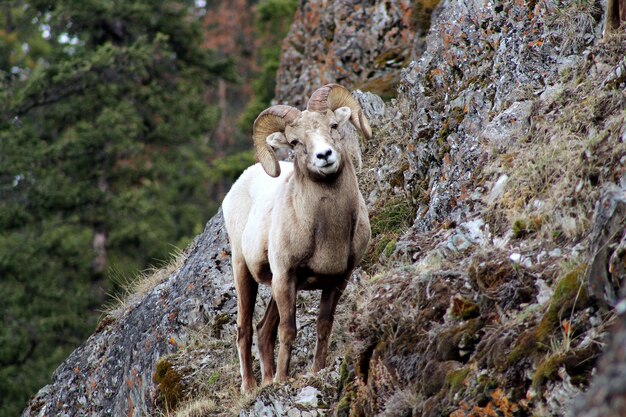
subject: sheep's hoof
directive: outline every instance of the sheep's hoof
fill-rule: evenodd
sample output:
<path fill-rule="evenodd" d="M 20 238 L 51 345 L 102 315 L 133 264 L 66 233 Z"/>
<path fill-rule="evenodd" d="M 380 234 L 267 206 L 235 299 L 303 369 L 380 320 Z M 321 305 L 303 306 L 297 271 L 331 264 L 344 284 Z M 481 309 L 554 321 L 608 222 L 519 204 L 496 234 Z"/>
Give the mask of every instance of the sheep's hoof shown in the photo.
<path fill-rule="evenodd" d="M 325 365 L 314 364 L 312 368 L 312 372 L 314 373 L 318 373 L 319 372 L 326 367 L 325 366 Z"/>
<path fill-rule="evenodd" d="M 287 375 L 281 375 L 283 376 L 276 375 L 274 379 L 274 382 L 279 383 L 283 383 L 288 382 L 289 378 Z"/>
<path fill-rule="evenodd" d="M 255 390 L 257 386 L 256 382 L 253 378 L 248 380 L 244 380 L 241 385 L 241 393 L 244 395 L 252 393 Z"/>

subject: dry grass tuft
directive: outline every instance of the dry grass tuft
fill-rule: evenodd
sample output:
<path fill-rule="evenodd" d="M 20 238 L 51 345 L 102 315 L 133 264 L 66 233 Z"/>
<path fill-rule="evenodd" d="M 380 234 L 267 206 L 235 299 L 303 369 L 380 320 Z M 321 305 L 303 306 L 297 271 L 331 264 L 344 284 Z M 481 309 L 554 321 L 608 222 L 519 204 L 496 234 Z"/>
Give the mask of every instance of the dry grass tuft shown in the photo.
<path fill-rule="evenodd" d="M 565 7 L 560 6 L 554 7 L 550 11 L 547 24 L 546 33 L 547 37 L 559 37 L 561 49 L 560 51 L 561 55 L 568 55 L 574 53 L 584 47 L 587 43 L 589 34 L 593 32 L 594 27 L 602 16 L 602 9 L 594 0 L 575 0 Z"/>
<path fill-rule="evenodd" d="M 214 416 L 218 409 L 215 403 L 212 399 L 204 397 L 199 397 L 185 403 L 180 406 L 179 407 L 174 414 L 171 414 L 172 417 L 209 417 Z"/>
<path fill-rule="evenodd" d="M 117 285 L 121 288 L 121 292 L 111 295 L 112 301 L 106 304 L 103 311 L 105 316 L 116 317 L 122 314 L 126 310 L 127 306 L 143 298 L 157 286 L 166 280 L 181 268 L 187 258 L 187 253 L 177 248 L 171 255 L 169 262 L 160 267 L 153 266 L 143 271 L 133 278 L 121 276 L 115 280 Z"/>

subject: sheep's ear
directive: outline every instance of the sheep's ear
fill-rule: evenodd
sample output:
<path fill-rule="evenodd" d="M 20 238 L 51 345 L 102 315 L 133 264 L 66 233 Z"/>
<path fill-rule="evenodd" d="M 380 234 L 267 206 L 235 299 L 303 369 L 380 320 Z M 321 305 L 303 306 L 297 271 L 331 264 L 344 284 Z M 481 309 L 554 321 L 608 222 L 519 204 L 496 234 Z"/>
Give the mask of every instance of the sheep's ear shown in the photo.
<path fill-rule="evenodd" d="M 343 125 L 344 123 L 350 119 L 352 113 L 350 108 L 348 107 L 338 107 L 334 112 L 335 117 L 339 125 Z"/>
<path fill-rule="evenodd" d="M 267 144 L 274 148 L 280 148 L 289 147 L 286 136 L 283 132 L 275 132 L 267 136 L 266 140 Z"/>

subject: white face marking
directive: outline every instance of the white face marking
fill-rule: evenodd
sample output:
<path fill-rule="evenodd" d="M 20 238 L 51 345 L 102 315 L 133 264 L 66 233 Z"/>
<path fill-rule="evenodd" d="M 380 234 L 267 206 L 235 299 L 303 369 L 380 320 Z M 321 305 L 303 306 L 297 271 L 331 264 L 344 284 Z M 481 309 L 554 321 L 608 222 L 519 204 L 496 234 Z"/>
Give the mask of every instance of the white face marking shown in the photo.
<path fill-rule="evenodd" d="M 321 172 L 326 174 L 335 172 L 338 167 L 338 155 L 336 151 L 326 139 L 322 135 L 316 132 L 310 134 L 309 138 L 311 146 L 309 154 L 310 156 L 311 164 Z"/>

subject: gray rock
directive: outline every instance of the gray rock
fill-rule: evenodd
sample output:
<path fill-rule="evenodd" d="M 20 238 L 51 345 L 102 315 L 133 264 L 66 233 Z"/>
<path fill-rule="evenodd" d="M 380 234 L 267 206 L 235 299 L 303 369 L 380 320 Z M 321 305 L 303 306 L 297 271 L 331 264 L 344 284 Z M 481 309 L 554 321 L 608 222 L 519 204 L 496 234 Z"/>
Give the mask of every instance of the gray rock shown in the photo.
<path fill-rule="evenodd" d="M 307 386 L 302 389 L 298 394 L 295 400 L 295 403 L 301 406 L 309 408 L 313 408 L 317 407 L 318 403 L 318 396 L 320 393 L 318 389 L 311 386 Z"/>
<path fill-rule="evenodd" d="M 413 5 L 412 0 L 399 0 L 362 2 L 354 0 L 335 2 L 312 0 L 303 3 L 296 13 L 291 29 L 284 42 L 280 66 L 277 74 L 276 101 L 280 103 L 286 102 L 296 106 L 303 106 L 313 90 L 329 82 L 337 82 L 350 89 L 358 88 L 379 94 L 393 94 L 399 74 L 398 70 L 408 63 L 413 39 L 417 30 L 427 31 L 427 20 L 420 24 L 412 21 L 410 11 Z"/>
<path fill-rule="evenodd" d="M 382 123 L 385 117 L 385 103 L 379 96 L 370 92 L 365 92 L 357 90 L 352 93 L 361 106 L 365 115 L 372 126 L 377 126 Z"/>
<path fill-rule="evenodd" d="M 209 324 L 208 318 L 218 311 L 213 307 L 207 306 L 207 302 L 224 296 L 235 297 L 232 285 L 228 246 L 221 212 L 207 223 L 205 230 L 186 251 L 186 258 L 181 268 L 175 271 L 161 284 L 148 293 L 128 301 L 128 305 L 118 312 L 117 316 L 102 323 L 100 328 L 65 360 L 53 374 L 51 384 L 41 389 L 28 404 L 22 416 L 60 415 L 75 416 L 136 416 L 155 415 L 156 387 L 152 380 L 157 360 L 162 357 L 176 352 L 182 341 L 187 339 L 190 330 Z"/>
<path fill-rule="evenodd" d="M 610 273 L 609 260 L 617 244 L 621 240 L 626 228 L 626 191 L 615 185 L 611 184 L 603 190 L 600 198 L 595 207 L 593 230 L 591 236 L 591 245 L 587 271 L 585 275 L 585 280 L 589 294 L 604 306 L 614 306 L 618 298 L 617 288 L 621 288 L 623 276 Z"/>
<path fill-rule="evenodd" d="M 502 174 L 497 180 L 493 186 L 487 198 L 487 203 L 491 204 L 495 203 L 503 194 L 506 184 L 509 178 L 507 174 Z"/>
<path fill-rule="evenodd" d="M 541 93 L 539 97 L 545 106 L 551 105 L 556 99 L 559 95 L 563 94 L 563 87 L 561 83 L 550 86 L 546 86 L 545 90 Z"/>
<path fill-rule="evenodd" d="M 299 417 L 301 416 L 301 412 L 296 408 L 291 408 L 287 413 L 287 417 Z"/>
<path fill-rule="evenodd" d="M 597 373 L 587 391 L 576 399 L 573 406 L 567 413 L 567 417 L 620 417 L 626 415 L 626 315 L 623 311 L 619 313 L 616 323 L 611 330 L 612 338 L 600 362 Z"/>
<path fill-rule="evenodd" d="M 496 116 L 485 128 L 482 133 L 482 137 L 488 141 L 492 145 L 501 148 L 508 148 L 512 143 L 521 138 L 528 132 L 530 125 L 530 117 L 532 110 L 534 104 L 530 101 L 523 102 L 515 102 L 506 110 L 502 113 Z"/>

